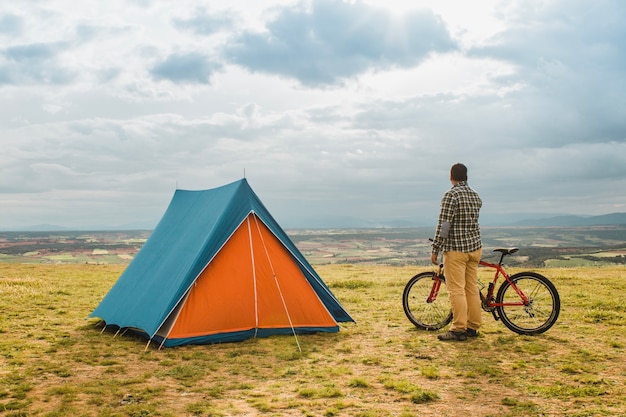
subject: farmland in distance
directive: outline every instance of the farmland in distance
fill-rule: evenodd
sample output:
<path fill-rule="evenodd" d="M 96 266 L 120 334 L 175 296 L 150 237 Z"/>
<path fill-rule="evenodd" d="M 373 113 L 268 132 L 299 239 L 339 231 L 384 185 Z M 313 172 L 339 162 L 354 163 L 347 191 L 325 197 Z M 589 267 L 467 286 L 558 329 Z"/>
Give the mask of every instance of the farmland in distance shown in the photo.
<path fill-rule="evenodd" d="M 626 264 L 626 225 L 611 226 L 567 227 L 488 227 L 482 229 L 484 249 L 483 259 L 497 260 L 491 253 L 495 247 L 519 247 L 520 251 L 506 262 L 519 266 L 550 267 L 566 267 L 620 264 Z M 331 264 L 379 264 L 400 266 L 429 264 L 431 228 L 377 228 L 373 229 L 293 229 L 285 231 L 312 265 Z M 126 264 L 133 259 L 151 234 L 149 230 L 132 231 L 20 232 L 0 232 L 0 262 L 37 263 Z"/>

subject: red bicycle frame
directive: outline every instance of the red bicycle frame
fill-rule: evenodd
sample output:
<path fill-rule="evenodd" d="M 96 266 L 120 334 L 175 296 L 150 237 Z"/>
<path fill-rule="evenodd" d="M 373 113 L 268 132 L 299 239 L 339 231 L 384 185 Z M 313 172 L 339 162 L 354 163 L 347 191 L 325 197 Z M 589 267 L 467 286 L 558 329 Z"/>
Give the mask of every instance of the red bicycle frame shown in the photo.
<path fill-rule="evenodd" d="M 427 299 L 427 303 L 431 303 L 435 301 L 438 295 L 441 286 L 442 280 L 440 276 L 440 273 L 435 273 L 433 277 L 433 287 L 432 285 L 431 291 Z"/>
<path fill-rule="evenodd" d="M 481 297 L 484 307 L 491 308 L 509 306 L 528 306 L 530 303 L 529 299 L 519 287 L 512 281 L 502 265 L 502 257 L 499 264 L 492 263 L 481 260 L 478 265 L 486 267 L 496 270 L 493 281 L 489 283 L 486 297 L 484 297 L 481 290 Z M 494 291 L 498 280 L 501 275 L 504 278 L 519 296 L 522 301 L 512 302 L 503 302 L 499 303 L 495 302 Z M 439 272 L 433 275 L 433 285 L 426 301 L 428 303 L 434 302 L 437 298 L 441 285 L 445 278 L 442 279 L 442 265 L 440 265 Z"/>
<path fill-rule="evenodd" d="M 493 281 L 489 284 L 486 299 L 486 303 L 488 307 L 515 306 L 526 306 L 530 304 L 528 297 L 524 294 L 522 290 L 517 287 L 514 282 L 512 282 L 509 276 L 504 269 L 501 263 L 495 264 L 480 260 L 479 265 L 494 269 L 496 270 Z M 515 291 L 521 299 L 521 302 L 495 303 L 493 295 L 495 286 L 501 274 L 504 278 Z"/>

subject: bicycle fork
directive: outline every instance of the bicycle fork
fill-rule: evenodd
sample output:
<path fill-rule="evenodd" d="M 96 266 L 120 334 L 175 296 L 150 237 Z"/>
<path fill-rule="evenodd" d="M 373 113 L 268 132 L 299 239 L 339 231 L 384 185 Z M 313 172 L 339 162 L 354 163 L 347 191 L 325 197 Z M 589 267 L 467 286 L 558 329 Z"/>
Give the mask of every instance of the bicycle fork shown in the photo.
<path fill-rule="evenodd" d="M 437 278 L 433 278 L 433 284 L 431 288 L 431 291 L 427 299 L 427 303 L 431 303 L 435 301 L 437 298 L 442 282 L 446 282 L 445 281 L 442 275 L 438 275 Z"/>

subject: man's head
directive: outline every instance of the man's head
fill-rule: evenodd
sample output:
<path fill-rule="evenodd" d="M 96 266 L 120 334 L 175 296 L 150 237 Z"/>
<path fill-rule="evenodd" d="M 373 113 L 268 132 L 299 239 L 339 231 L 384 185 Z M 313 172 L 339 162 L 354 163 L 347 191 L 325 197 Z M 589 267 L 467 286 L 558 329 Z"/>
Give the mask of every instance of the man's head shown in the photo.
<path fill-rule="evenodd" d="M 460 163 L 455 163 L 457 164 L 452 165 L 450 172 L 450 177 L 451 181 L 459 182 L 463 181 L 467 181 L 467 167 L 464 165 Z"/>

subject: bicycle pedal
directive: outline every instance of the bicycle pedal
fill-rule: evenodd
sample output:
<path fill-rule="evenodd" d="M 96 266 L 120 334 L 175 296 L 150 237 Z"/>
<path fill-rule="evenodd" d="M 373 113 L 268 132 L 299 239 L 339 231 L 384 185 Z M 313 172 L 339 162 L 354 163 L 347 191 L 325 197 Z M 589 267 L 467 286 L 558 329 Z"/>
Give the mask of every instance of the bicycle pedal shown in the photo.
<path fill-rule="evenodd" d="M 493 308 L 493 310 L 491 312 L 495 321 L 499 321 L 500 319 L 500 318 L 496 312 L 495 308 Z"/>

